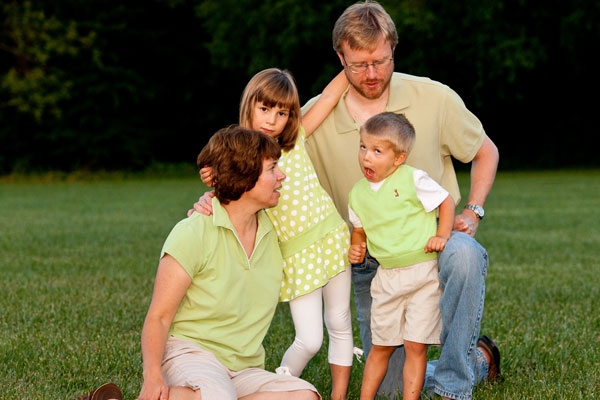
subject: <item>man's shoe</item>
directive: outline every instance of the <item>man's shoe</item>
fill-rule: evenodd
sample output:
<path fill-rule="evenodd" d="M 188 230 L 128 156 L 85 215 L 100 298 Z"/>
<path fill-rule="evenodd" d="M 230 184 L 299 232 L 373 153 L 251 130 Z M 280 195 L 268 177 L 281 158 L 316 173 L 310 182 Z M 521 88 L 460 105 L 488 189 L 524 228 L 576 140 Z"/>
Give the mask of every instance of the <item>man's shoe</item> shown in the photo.
<path fill-rule="evenodd" d="M 121 391 L 118 386 L 113 383 L 106 383 L 93 391 L 87 394 L 82 396 L 73 400 L 122 400 L 123 398 Z"/>
<path fill-rule="evenodd" d="M 488 371 L 487 380 L 491 381 L 497 378 L 500 374 L 500 353 L 498 348 L 494 342 L 486 335 L 483 335 L 478 339 L 477 346 L 482 348 L 489 356 Z"/>

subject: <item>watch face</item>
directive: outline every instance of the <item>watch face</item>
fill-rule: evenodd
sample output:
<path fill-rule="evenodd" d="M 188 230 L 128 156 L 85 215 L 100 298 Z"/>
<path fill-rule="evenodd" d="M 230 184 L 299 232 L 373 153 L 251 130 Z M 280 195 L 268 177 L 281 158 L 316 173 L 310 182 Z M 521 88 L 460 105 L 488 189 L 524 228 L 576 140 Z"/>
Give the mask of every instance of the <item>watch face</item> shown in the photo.
<path fill-rule="evenodd" d="M 484 210 L 481 206 L 468 204 L 466 207 L 476 213 L 480 219 L 482 219 L 484 215 Z"/>

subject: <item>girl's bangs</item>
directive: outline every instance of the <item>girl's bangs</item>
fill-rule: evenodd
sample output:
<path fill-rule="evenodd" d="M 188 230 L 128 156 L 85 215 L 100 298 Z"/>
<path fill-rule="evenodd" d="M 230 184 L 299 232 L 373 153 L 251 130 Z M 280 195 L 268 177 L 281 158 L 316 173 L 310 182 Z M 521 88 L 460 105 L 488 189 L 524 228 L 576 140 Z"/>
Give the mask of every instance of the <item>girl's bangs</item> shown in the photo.
<path fill-rule="evenodd" d="M 277 85 L 277 87 L 264 87 L 257 93 L 256 100 L 261 102 L 265 105 L 269 107 L 277 106 L 292 111 L 297 100 L 293 88 L 286 85 Z"/>

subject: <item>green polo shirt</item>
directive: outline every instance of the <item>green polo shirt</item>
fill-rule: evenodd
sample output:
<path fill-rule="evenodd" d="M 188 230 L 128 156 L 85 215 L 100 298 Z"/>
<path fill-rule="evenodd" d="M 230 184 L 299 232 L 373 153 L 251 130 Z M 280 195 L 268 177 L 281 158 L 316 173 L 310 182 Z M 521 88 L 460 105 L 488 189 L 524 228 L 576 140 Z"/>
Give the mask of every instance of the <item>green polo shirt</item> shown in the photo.
<path fill-rule="evenodd" d="M 390 85 L 390 94 L 386 107 L 386 111 L 404 114 L 415 128 L 416 140 L 406 164 L 425 171 L 451 194 L 457 204 L 460 200 L 460 194 L 452 161 L 452 157 L 464 163 L 470 162 L 481 146 L 485 137 L 485 132 L 478 118 L 468 110 L 459 96 L 447 86 L 429 79 L 400 73 L 394 73 Z M 358 162 L 359 136 L 360 125 L 349 114 L 343 97 L 325 120 L 307 140 L 306 146 L 321 184 L 330 195 L 343 218 L 348 222 L 348 195 L 353 186 L 363 175 Z M 302 111 L 306 112 L 316 101 L 316 96 L 304 106 Z"/>
<path fill-rule="evenodd" d="M 248 258 L 239 240 L 227 213 L 217 199 L 213 197 L 213 216 L 207 216 L 195 213 L 190 217 L 179 222 L 170 233 L 162 249 L 161 258 L 166 253 L 174 257 L 192 279 L 191 283 L 176 313 L 170 329 L 169 335 L 195 342 L 215 355 L 227 368 L 236 371 L 251 367 L 264 368 L 264 350 L 262 343 L 268 329 L 277 306 L 283 271 L 283 263 L 275 232 L 265 212 L 261 210 L 258 214 L 258 228 L 252 255 Z"/>

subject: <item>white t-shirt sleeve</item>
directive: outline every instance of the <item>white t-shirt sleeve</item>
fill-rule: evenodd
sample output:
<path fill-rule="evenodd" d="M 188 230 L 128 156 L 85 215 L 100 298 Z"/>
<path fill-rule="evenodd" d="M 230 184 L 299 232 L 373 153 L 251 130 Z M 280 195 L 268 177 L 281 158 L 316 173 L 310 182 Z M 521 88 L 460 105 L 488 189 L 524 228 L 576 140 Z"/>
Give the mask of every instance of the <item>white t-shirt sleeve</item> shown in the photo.
<path fill-rule="evenodd" d="M 356 214 L 352 209 L 350 206 L 348 206 L 349 220 L 353 226 L 353 227 L 358 228 L 362 228 L 362 224 L 360 220 Z"/>
<path fill-rule="evenodd" d="M 428 174 L 424 170 L 415 169 L 413 174 L 414 184 L 417 196 L 426 211 L 429 212 L 436 209 L 446 198 L 450 194 L 445 189 L 434 180 L 428 176 Z"/>

